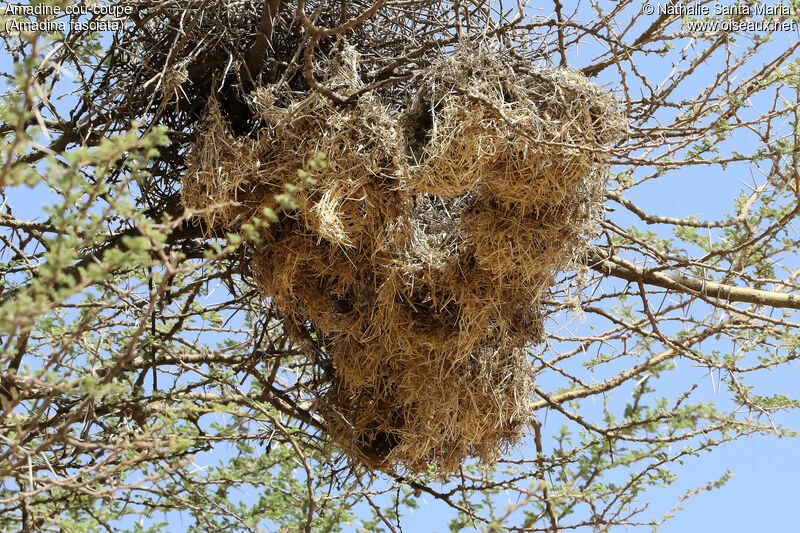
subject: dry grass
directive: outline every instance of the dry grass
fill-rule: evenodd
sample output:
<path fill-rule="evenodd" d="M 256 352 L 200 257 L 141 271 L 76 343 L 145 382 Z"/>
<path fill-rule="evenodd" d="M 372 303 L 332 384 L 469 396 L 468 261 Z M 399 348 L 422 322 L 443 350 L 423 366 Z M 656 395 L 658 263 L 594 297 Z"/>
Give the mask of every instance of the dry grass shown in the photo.
<path fill-rule="evenodd" d="M 611 99 L 577 73 L 564 69 L 510 69 L 511 59 L 484 46 L 466 45 L 419 74 L 409 85 L 416 102 L 405 111 L 389 107 L 368 91 L 351 107 L 338 108 L 318 93 L 294 94 L 277 87 L 261 87 L 250 95 L 263 123 L 256 139 L 230 137 L 213 101 L 200 128 L 184 182 L 184 202 L 214 226 L 232 228 L 267 207 L 315 153 L 325 151 L 330 165 L 313 186 L 297 193 L 298 207 L 266 232 L 263 242 L 253 246 L 251 272 L 267 297 L 294 323 L 310 323 L 335 370 L 316 404 L 334 441 L 351 457 L 380 470 L 420 472 L 433 465 L 450 472 L 471 455 L 490 461 L 519 439 L 531 416 L 528 406 L 533 378 L 524 348 L 544 336 L 539 302 L 557 272 L 569 267 L 586 242 L 601 211 L 606 148 L 620 134 L 624 123 Z M 347 54 L 344 62 L 329 65 L 329 85 L 350 90 L 361 88 L 352 68 L 357 59 Z"/>
<path fill-rule="evenodd" d="M 187 169 L 182 180 L 182 200 L 186 208 L 202 217 L 210 228 L 225 227 L 240 219 L 248 211 L 243 204 L 251 193 L 252 185 L 269 181 L 267 169 L 261 167 L 259 159 L 260 151 L 260 143 L 247 137 L 236 138 L 232 137 L 216 101 L 212 99 L 208 103 L 204 119 L 197 128 L 196 140 L 192 150 L 186 160 Z"/>
<path fill-rule="evenodd" d="M 477 350 L 466 359 L 454 363 L 438 353 L 431 342 L 417 353 L 416 372 L 410 373 L 399 368 L 388 368 L 375 385 L 354 387 L 342 381 L 335 381 L 320 403 L 332 437 L 350 454 L 360 459 L 373 468 L 388 469 L 402 463 L 409 471 L 422 472 L 434 464 L 445 471 L 456 470 L 466 456 L 478 456 L 486 460 L 497 459 L 508 446 L 516 442 L 530 415 L 526 393 L 533 382 L 523 350 L 499 350 L 488 348 Z M 396 357 L 395 365 L 403 366 L 406 354 Z M 426 358 L 427 365 L 420 364 Z"/>
<path fill-rule="evenodd" d="M 414 189 L 448 198 L 466 194 L 479 188 L 484 195 L 500 202 L 528 206 L 561 204 L 585 187 L 587 178 L 604 159 L 609 143 L 615 141 L 625 126 L 614 100 L 576 71 L 564 68 L 548 69 L 528 66 L 513 70 L 514 59 L 480 44 L 463 46 L 452 54 L 444 56 L 421 75 L 414 103 L 404 115 L 403 122 L 408 139 L 407 156 L 410 166 L 410 184 Z"/>

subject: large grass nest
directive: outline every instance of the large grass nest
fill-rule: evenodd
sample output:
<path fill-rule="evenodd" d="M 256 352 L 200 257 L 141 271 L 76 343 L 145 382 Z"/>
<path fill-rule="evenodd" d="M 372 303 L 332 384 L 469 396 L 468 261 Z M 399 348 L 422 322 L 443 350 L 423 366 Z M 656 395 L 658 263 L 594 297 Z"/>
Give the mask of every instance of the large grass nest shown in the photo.
<path fill-rule="evenodd" d="M 533 379 L 525 348 L 543 340 L 541 300 L 556 276 L 580 256 L 601 211 L 607 149 L 621 132 L 623 122 L 611 98 L 572 70 L 533 68 L 514 70 L 511 58 L 487 47 L 465 44 L 409 81 L 410 106 L 390 105 L 375 93 L 366 90 L 352 106 L 337 106 L 317 92 L 292 92 L 281 86 L 259 86 L 249 95 L 261 122 L 256 135 L 232 138 L 213 100 L 199 126 L 183 183 L 183 201 L 212 227 L 234 229 L 275 204 L 275 198 L 317 152 L 325 151 L 329 164 L 313 185 L 296 192 L 296 209 L 284 211 L 279 223 L 270 226 L 252 247 L 250 270 L 255 280 L 291 324 L 309 328 L 331 364 L 330 378 L 318 391 L 317 411 L 325 418 L 330 436 L 348 456 L 378 470 L 421 473 L 433 465 L 449 473 L 470 456 L 492 461 L 520 438 L 532 415 L 528 407 Z M 364 89 L 355 73 L 358 57 L 346 48 L 341 61 L 328 64 L 329 86 L 343 93 Z"/>

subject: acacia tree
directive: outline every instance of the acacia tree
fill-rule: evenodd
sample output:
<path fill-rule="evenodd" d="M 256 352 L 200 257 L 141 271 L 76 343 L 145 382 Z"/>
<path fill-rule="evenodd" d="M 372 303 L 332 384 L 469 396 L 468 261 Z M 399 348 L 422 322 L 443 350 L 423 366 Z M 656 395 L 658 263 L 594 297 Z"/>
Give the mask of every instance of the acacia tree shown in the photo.
<path fill-rule="evenodd" d="M 216 1 L 139 2 L 115 31 L 17 32 L 4 34 L 5 53 L 14 60 L 2 109 L 0 363 L 4 370 L 0 400 L 0 525 L 8 531 L 174 530 L 177 523 L 189 531 L 340 530 L 352 523 L 365 530 L 401 530 L 408 512 L 423 496 L 450 514 L 449 528 L 522 531 L 603 530 L 634 523 L 658 527 L 673 511 L 647 508 L 659 487 L 672 483 L 683 459 L 753 433 L 793 434 L 774 421 L 774 413 L 798 407 L 796 399 L 750 386 L 757 375 L 792 363 L 798 355 L 794 310 L 799 308 L 794 220 L 799 208 L 797 39 L 780 25 L 797 19 L 792 12 L 686 16 L 649 11 L 637 2 L 554 4 L 548 8 L 480 2 L 238 2 Z M 588 254 L 556 278 L 544 302 L 545 340 L 527 350 L 536 378 L 527 438 L 495 464 L 467 463 L 454 475 L 380 473 L 350 460 L 332 443 L 310 397 L 327 375 L 324 349 L 311 334 L 301 343 L 251 277 L 249 239 L 231 228 L 212 228 L 181 202 L 181 178 L 199 122 L 213 93 L 234 138 L 245 137 L 259 124 L 248 96 L 254 88 L 283 81 L 293 91 L 317 92 L 345 109 L 362 95 L 342 93 L 318 72 L 319 63 L 342 52 L 343 39 L 359 50 L 362 89 L 398 98 L 415 73 L 475 34 L 536 65 L 575 68 L 616 95 L 627 119 L 627 134 L 611 149 L 611 172 L 605 193 L 607 210 Z M 655 204 L 654 213 L 639 205 L 650 188 L 725 171 L 728 200 L 715 201 L 718 217 L 674 215 L 682 206 Z M 279 214 L 293 210 L 295 185 L 278 197 L 264 224 L 281 224 Z M 699 381 L 710 373 L 728 392 L 726 401 L 711 403 Z M 324 156 L 301 168 L 307 178 L 325 171 Z M 724 483 L 725 478 L 687 493 L 684 498 Z"/>

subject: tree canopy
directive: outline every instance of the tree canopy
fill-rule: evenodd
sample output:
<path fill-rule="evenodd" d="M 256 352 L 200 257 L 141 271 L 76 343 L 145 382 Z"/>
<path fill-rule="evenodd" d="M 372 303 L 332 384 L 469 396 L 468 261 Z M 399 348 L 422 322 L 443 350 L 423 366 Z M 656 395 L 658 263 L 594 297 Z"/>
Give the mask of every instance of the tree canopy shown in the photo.
<path fill-rule="evenodd" d="M 627 1 L 540 5 L 438 1 L 133 0 L 112 4 L 83 3 L 81 13 L 53 0 L 41 4 L 62 9 L 3 15 L 7 87 L 0 112 L 0 369 L 0 529 L 11 531 L 171 531 L 178 527 L 191 531 L 401 531 L 423 498 L 440 509 L 452 531 L 605 531 L 632 524 L 657 529 L 691 496 L 724 485 L 728 475 L 688 491 L 676 502 L 658 503 L 662 488 L 675 483 L 685 460 L 753 434 L 795 435 L 780 416 L 799 406 L 770 371 L 787 372 L 798 357 L 796 310 L 800 307 L 797 259 L 799 70 L 795 1 L 778 10 L 758 1 L 737 10 L 690 12 Z M 467 459 L 381 464 L 400 444 L 399 437 L 378 431 L 351 445 L 331 423 L 332 387 L 344 380 L 339 349 L 313 315 L 310 300 L 297 316 L 288 311 L 287 294 L 266 290 L 264 276 L 286 274 L 292 254 L 264 259 L 260 243 L 295 225 L 312 188 L 334 174 L 335 164 L 387 164 L 388 158 L 365 161 L 364 146 L 393 121 L 427 141 L 432 134 L 420 101 L 434 114 L 442 111 L 447 76 L 429 75 L 461 52 L 486 48 L 491 59 L 468 70 L 467 79 L 487 79 L 499 68 L 527 80 L 568 71 L 574 103 L 596 125 L 596 109 L 583 100 L 601 93 L 623 123 L 589 148 L 596 203 L 575 203 L 568 216 L 585 224 L 579 233 L 561 227 L 575 254 L 542 268 L 547 278 L 498 337 L 511 336 L 525 322 L 527 335 L 505 353 L 530 380 L 514 408 L 526 418 L 497 441 L 496 455 L 465 445 Z M 203 163 L 213 179 L 206 197 L 247 173 L 248 194 L 201 205 L 191 201 L 187 178 L 199 167 L 200 142 L 211 142 L 216 154 L 246 146 L 268 150 L 283 166 L 274 191 L 248 173 L 261 158 Z M 340 125 L 355 130 L 350 143 L 303 145 L 305 130 L 283 127 L 314 119 L 309 102 L 347 117 Z M 449 84 L 454 101 L 492 115 L 493 124 L 513 124 L 518 85 L 503 84 L 492 103 L 466 85 Z M 567 167 L 563 140 L 505 126 L 504 135 L 555 147 L 549 157 Z M 343 317 L 377 294 L 365 290 L 358 301 L 335 296 L 325 303 Z M 440 214 L 478 200 L 462 191 L 423 209 Z M 525 105 L 561 124 L 540 93 Z M 477 186 L 495 199 L 516 184 L 497 181 Z M 373 123 L 361 106 L 372 97 L 385 105 Z M 487 205 L 499 213 L 522 201 L 516 189 L 505 202 Z M 273 102 L 295 122 L 270 122 Z M 695 214 L 684 207 L 700 196 L 709 207 Z M 347 223 L 360 228 L 374 222 L 360 214 Z M 386 449 L 370 463 L 367 447 Z M 321 284 L 314 271 L 302 272 L 310 284 Z M 364 403 L 342 418 L 352 424 Z M 343 251 L 368 245 L 341 241 Z M 453 180 L 472 172 L 456 165 Z M 527 245 L 518 238 L 507 254 Z M 63 22 L 64 32 L 41 22 Z"/>

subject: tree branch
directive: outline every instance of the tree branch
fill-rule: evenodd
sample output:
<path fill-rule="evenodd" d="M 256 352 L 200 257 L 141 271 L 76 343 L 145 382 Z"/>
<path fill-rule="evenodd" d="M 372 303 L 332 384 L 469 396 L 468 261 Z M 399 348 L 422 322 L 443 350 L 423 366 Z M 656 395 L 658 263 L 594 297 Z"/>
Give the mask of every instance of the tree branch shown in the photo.
<path fill-rule="evenodd" d="M 268 48 L 271 42 L 275 21 L 281 8 L 281 0 L 265 0 L 264 10 L 260 22 L 258 34 L 254 43 L 247 52 L 245 65 L 247 72 L 247 76 L 243 76 L 243 79 L 248 79 L 252 82 L 254 82 L 260 70 Z"/>
<path fill-rule="evenodd" d="M 633 283 L 639 282 L 660 287 L 682 293 L 692 294 L 734 302 L 741 302 L 780 308 L 800 309 L 800 296 L 795 295 L 716 283 L 704 280 L 672 275 L 639 267 L 619 257 L 606 257 L 595 251 L 590 253 L 590 268 L 605 275 L 620 278 Z"/>

